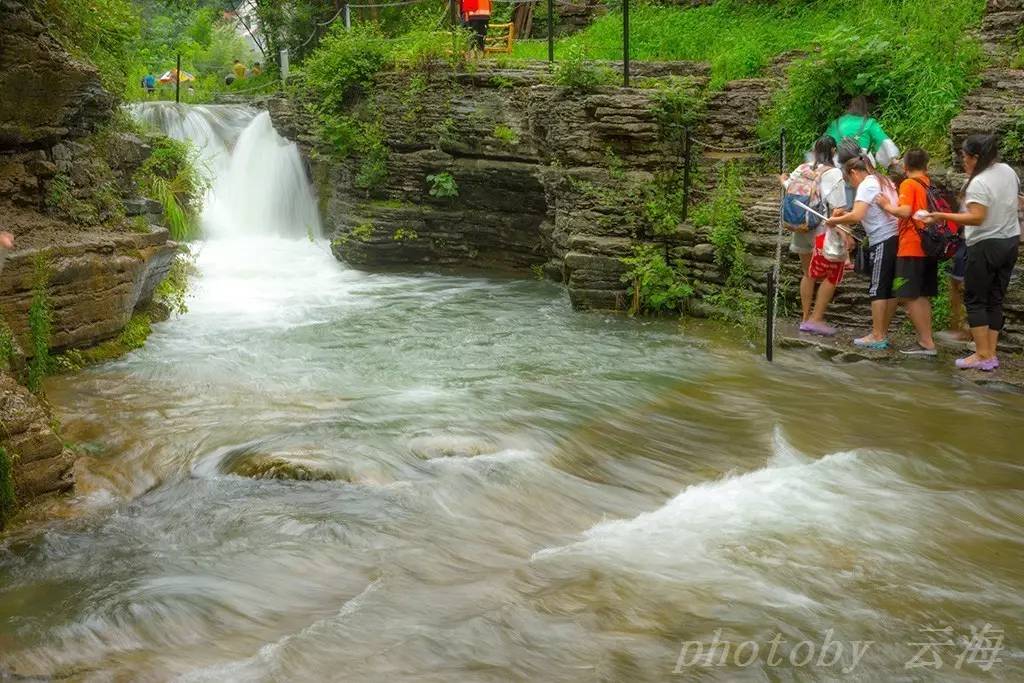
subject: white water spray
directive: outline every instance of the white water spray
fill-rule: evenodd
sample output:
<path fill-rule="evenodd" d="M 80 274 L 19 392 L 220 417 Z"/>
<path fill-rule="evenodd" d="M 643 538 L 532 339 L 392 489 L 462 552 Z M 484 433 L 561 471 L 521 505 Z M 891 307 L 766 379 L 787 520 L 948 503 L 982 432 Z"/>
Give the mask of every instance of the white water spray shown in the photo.
<path fill-rule="evenodd" d="M 201 219 L 204 236 L 209 239 L 267 237 L 295 237 L 320 236 L 320 223 L 315 200 L 297 147 L 276 133 L 268 113 L 237 105 L 188 105 L 154 102 L 135 105 L 132 110 L 136 118 L 175 139 L 191 141 L 195 146 L 210 178 L 211 186 L 205 199 Z"/>

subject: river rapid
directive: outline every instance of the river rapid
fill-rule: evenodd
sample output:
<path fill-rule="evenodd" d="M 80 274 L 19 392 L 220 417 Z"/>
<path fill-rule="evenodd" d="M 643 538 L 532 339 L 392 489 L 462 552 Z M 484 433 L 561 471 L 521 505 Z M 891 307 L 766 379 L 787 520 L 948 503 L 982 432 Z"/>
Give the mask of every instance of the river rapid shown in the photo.
<path fill-rule="evenodd" d="M 573 313 L 560 286 L 534 280 L 440 274 L 367 274 L 338 263 L 319 234 L 317 213 L 296 149 L 274 134 L 268 116 L 240 108 L 150 106 L 136 113 L 174 135 L 200 142 L 215 179 L 203 218 L 208 239 L 196 246 L 198 272 L 187 313 L 156 327 L 146 346 L 121 360 L 47 382 L 46 391 L 62 421 L 64 437 L 90 453 L 77 465 L 78 490 L 57 519 L 29 524 L 0 538 L 0 680 L 151 681 L 613 681 L 1024 680 L 1024 396 L 965 384 L 927 362 L 891 366 L 831 363 L 807 352 L 784 351 L 769 365 L 731 332 L 711 325 Z M 990 647 L 969 657 L 972 634 L 986 634 Z"/>

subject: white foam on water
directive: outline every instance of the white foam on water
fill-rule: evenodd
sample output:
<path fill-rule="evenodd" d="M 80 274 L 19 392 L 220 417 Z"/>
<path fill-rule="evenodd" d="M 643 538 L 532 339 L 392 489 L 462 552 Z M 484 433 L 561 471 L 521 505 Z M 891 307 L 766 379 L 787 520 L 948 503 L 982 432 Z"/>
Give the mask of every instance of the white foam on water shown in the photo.
<path fill-rule="evenodd" d="M 764 468 L 690 486 L 659 508 L 628 519 L 603 521 L 584 531 L 578 541 L 537 551 L 531 558 L 532 563 L 583 563 L 619 571 L 637 571 L 684 579 L 690 586 L 728 585 L 732 595 L 773 595 L 787 605 L 805 603 L 809 598 L 766 583 L 766 576 L 753 565 L 770 560 L 779 544 L 807 544 L 825 549 L 846 544 L 913 543 L 914 529 L 901 522 L 915 505 L 906 483 L 872 451 L 835 452 L 816 460 L 799 453 L 776 430 L 773 452 Z M 736 562 L 736 555 L 751 559 L 750 565 Z"/>

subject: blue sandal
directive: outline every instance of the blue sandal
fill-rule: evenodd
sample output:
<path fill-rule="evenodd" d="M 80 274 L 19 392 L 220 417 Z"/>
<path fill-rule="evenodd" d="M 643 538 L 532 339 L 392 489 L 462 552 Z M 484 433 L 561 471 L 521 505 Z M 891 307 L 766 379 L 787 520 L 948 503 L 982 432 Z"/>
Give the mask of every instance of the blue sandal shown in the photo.
<path fill-rule="evenodd" d="M 890 345 L 888 339 L 884 339 L 879 341 L 865 341 L 865 337 L 852 340 L 854 345 L 860 348 L 871 350 L 886 350 L 890 348 Z"/>

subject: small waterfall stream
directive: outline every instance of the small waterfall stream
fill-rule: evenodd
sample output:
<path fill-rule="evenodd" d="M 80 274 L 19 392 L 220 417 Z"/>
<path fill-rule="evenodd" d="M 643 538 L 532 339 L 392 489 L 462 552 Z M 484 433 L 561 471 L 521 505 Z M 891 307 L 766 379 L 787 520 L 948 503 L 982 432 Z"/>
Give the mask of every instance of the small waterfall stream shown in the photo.
<path fill-rule="evenodd" d="M 243 239 L 264 237 L 311 238 L 320 237 L 320 222 L 314 197 L 297 147 L 276 133 L 268 113 L 238 105 L 187 105 L 154 102 L 133 105 L 135 118 L 175 139 L 190 141 L 196 148 L 210 182 L 201 220 L 204 236 L 208 239 Z"/>

